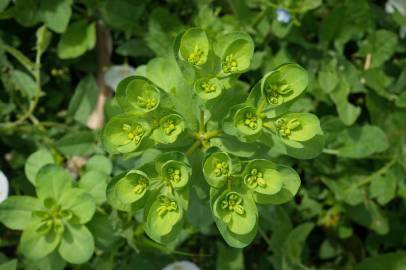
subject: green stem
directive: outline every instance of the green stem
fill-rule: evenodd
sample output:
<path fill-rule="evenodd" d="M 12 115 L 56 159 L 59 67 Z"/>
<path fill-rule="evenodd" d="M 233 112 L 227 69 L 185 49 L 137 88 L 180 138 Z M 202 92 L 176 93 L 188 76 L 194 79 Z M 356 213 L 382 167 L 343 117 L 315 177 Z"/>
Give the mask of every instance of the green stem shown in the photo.
<path fill-rule="evenodd" d="M 205 133 L 205 139 L 207 140 L 212 138 L 215 137 L 219 136 L 223 134 L 223 131 L 221 130 L 215 130 L 213 131 L 209 131 Z"/>
<path fill-rule="evenodd" d="M 187 150 L 185 154 L 187 155 L 185 156 L 189 156 L 200 146 L 201 142 L 202 141 L 198 140 L 196 141 L 195 141 L 193 145 Z"/>
<path fill-rule="evenodd" d="M 205 131 L 205 121 L 204 123 L 205 119 L 204 112 L 203 110 L 200 110 L 200 114 L 199 129 L 199 133 L 203 134 Z"/>
<path fill-rule="evenodd" d="M 324 148 L 322 151 L 323 153 L 333 155 L 339 155 L 339 151 L 334 149 L 332 149 Z"/>
<path fill-rule="evenodd" d="M 264 239 L 268 246 L 269 248 L 271 245 L 271 243 L 270 239 L 267 235 L 265 231 L 259 226 L 258 225 L 258 230 L 262 238 Z"/>
<path fill-rule="evenodd" d="M 396 164 L 397 160 L 395 157 L 394 159 L 393 159 L 385 164 L 385 165 L 378 170 L 376 171 L 372 174 L 368 176 L 361 181 L 356 184 L 357 187 L 359 187 L 369 183 L 376 177 L 381 175 L 385 173 L 394 165 Z"/>
<path fill-rule="evenodd" d="M 270 123 L 272 122 L 265 122 L 267 123 L 262 123 L 262 126 L 268 129 L 273 130 L 274 130 L 274 126 Z"/>
<path fill-rule="evenodd" d="M 264 109 L 266 106 L 266 99 L 262 96 L 261 95 L 259 102 L 256 114 L 259 115 L 261 115 L 263 113 Z"/>
<path fill-rule="evenodd" d="M 35 61 L 34 70 L 31 70 L 32 74 L 33 73 L 36 85 L 35 94 L 33 99 L 30 103 L 29 109 L 20 117 L 16 120 L 17 121 L 7 123 L 3 126 L 0 126 L 0 129 L 11 129 L 19 125 L 32 116 L 32 115 L 34 111 L 37 106 L 40 96 L 41 92 L 41 79 L 40 75 L 41 57 L 41 50 L 37 49 L 36 53 L 36 57 Z M 24 66 L 28 69 L 29 69 L 29 65 L 27 64 Z M 2 47 L 6 46 L 7 45 L 2 45 Z"/>

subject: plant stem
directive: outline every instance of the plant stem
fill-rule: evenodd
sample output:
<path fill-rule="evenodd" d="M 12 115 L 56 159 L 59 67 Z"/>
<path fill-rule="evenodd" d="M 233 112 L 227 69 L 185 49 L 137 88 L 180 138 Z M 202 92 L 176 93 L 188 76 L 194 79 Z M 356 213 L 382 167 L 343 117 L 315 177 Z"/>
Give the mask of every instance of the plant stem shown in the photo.
<path fill-rule="evenodd" d="M 273 130 L 274 128 L 274 126 L 270 123 L 272 122 L 268 122 L 266 123 L 262 123 L 262 126 L 268 129 Z"/>
<path fill-rule="evenodd" d="M 271 246 L 271 242 L 269 237 L 268 237 L 263 229 L 259 226 L 258 225 L 258 230 L 262 238 L 264 239 L 268 246 L 269 247 Z"/>
<path fill-rule="evenodd" d="M 257 113 L 256 111 L 257 115 L 258 115 L 262 114 L 264 109 L 266 105 L 266 101 L 264 97 L 262 96 L 261 96 L 259 101 L 258 104 Z"/>
<path fill-rule="evenodd" d="M 372 174 L 366 177 L 361 181 L 356 184 L 357 187 L 359 187 L 369 183 L 376 177 L 381 175 L 385 173 L 394 165 L 395 165 L 397 161 L 396 157 L 388 162 L 382 167 L 378 170 L 376 171 Z"/>
<path fill-rule="evenodd" d="M 16 120 L 17 121 L 7 123 L 3 126 L 0 126 L 0 129 L 11 129 L 19 125 L 29 118 L 30 118 L 34 111 L 37 106 L 40 97 L 41 91 L 41 79 L 40 75 L 41 57 L 41 50 L 37 49 L 36 53 L 36 57 L 35 61 L 34 70 L 30 70 L 34 76 L 36 87 L 34 95 L 34 97 L 30 103 L 29 109 L 20 117 Z M 25 65 L 28 70 L 30 68 Z M 4 47 L 5 45 L 1 46 Z"/>
<path fill-rule="evenodd" d="M 205 133 L 205 139 L 207 140 L 211 138 L 216 137 L 223 134 L 223 131 L 221 130 L 216 130 L 212 131 L 209 131 Z"/>
<path fill-rule="evenodd" d="M 200 114 L 199 127 L 199 133 L 203 134 L 205 131 L 205 121 L 204 123 L 205 119 L 204 112 L 203 110 L 200 110 Z"/>
<path fill-rule="evenodd" d="M 192 146 L 186 151 L 186 156 L 190 156 L 194 151 L 195 150 L 200 146 L 201 142 L 200 140 L 196 140 Z"/>
<path fill-rule="evenodd" d="M 338 155 L 339 153 L 339 151 L 334 149 L 332 149 L 324 148 L 322 151 L 323 153 L 333 155 Z"/>

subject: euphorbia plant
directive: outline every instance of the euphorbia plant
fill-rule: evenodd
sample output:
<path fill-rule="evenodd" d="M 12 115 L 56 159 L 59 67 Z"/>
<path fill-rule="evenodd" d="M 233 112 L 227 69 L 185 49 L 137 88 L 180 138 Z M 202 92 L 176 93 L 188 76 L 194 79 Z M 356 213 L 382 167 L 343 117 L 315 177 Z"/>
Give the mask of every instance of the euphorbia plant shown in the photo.
<path fill-rule="evenodd" d="M 209 187 L 207 191 L 212 214 L 219 230 L 226 242 L 233 247 L 243 247 L 249 244 L 257 234 L 259 216 L 256 204 L 279 204 L 287 202 L 296 194 L 300 185 L 300 178 L 292 168 L 272 161 L 272 157 L 282 154 L 305 159 L 317 156 L 323 147 L 323 134 L 317 117 L 311 113 L 289 112 L 290 105 L 302 95 L 308 84 L 307 72 L 297 64 L 287 63 L 268 73 L 252 88 L 238 80 L 239 75 L 249 69 L 254 49 L 251 37 L 245 33 L 235 32 L 213 36 L 198 28 L 192 28 L 177 37 L 174 46 L 174 55 L 155 59 L 139 70 L 137 76 L 128 77 L 119 83 L 115 97 L 122 111 L 110 119 L 103 128 L 102 139 L 105 149 L 114 154 L 123 154 L 127 157 L 139 157 L 138 166 L 115 177 L 107 189 L 107 200 L 114 208 L 124 211 L 143 211 L 144 231 L 155 241 L 168 244 L 179 238 L 187 212 L 190 187 L 199 183 L 198 178 L 203 175 Z M 159 150 L 159 154 L 148 159 L 147 154 L 151 148 Z"/>
<path fill-rule="evenodd" d="M 96 203 L 93 196 L 81 188 L 75 187 L 70 175 L 67 171 L 58 165 L 52 164 L 48 164 L 40 169 L 36 175 L 34 183 L 36 188 L 37 197 L 27 196 L 11 196 L 4 202 L 0 206 L 0 221 L 6 226 L 11 229 L 23 231 L 18 250 L 28 258 L 34 260 L 44 259 L 54 253 L 58 254 L 66 261 L 75 264 L 80 264 L 86 262 L 93 255 L 94 249 L 94 239 L 91 233 L 86 226 L 93 216 L 96 209 Z"/>

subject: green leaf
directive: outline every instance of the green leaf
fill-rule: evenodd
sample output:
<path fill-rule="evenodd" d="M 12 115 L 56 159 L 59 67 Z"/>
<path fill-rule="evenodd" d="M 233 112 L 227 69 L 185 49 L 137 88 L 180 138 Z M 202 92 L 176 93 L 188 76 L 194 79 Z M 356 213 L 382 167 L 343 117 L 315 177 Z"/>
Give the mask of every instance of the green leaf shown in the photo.
<path fill-rule="evenodd" d="M 252 231 L 247 234 L 243 235 L 235 234 L 228 230 L 227 225 L 221 222 L 217 219 L 216 218 L 216 223 L 217 227 L 225 241 L 228 245 L 234 248 L 243 248 L 249 245 L 253 241 L 257 234 L 258 229 L 258 225 L 256 224 Z"/>
<path fill-rule="evenodd" d="M 0 12 L 3 12 L 7 7 L 10 1 L 11 0 L 1 0 L 0 3 Z M 5 270 L 7 269 L 2 269 Z"/>
<path fill-rule="evenodd" d="M 279 191 L 275 194 L 269 194 L 255 193 L 255 200 L 260 203 L 273 204 L 282 204 L 287 202 L 291 200 L 295 196 L 299 189 L 301 181 L 299 176 L 296 171 L 289 167 L 281 165 L 276 165 L 275 169 L 279 176 L 282 181 L 282 186 Z"/>
<path fill-rule="evenodd" d="M 399 95 L 397 101 L 396 99 L 396 104 L 397 106 L 402 108 L 406 108 L 406 91 L 403 92 Z"/>
<path fill-rule="evenodd" d="M 113 117 L 109 120 L 103 129 L 102 134 L 102 141 L 104 146 L 109 152 L 114 153 L 118 152 L 121 153 L 128 153 L 133 151 L 137 149 L 146 136 L 148 136 L 151 130 L 149 125 L 147 121 L 134 116 L 134 115 L 121 114 Z"/>
<path fill-rule="evenodd" d="M 165 243 L 172 239 L 178 235 L 179 227 L 183 218 L 183 209 L 178 201 L 174 198 L 163 195 L 159 195 L 153 202 L 150 202 L 151 206 L 145 209 L 145 214 L 146 218 L 145 223 L 145 231 L 149 237 L 156 241 L 161 243 Z"/>
<path fill-rule="evenodd" d="M 66 209 L 71 211 L 77 219 L 76 221 L 81 224 L 84 224 L 90 221 L 92 217 L 96 210 L 96 206 L 95 199 L 90 194 L 85 191 L 81 189 L 75 188 L 71 188 L 63 191 L 61 196 L 57 199 L 63 209 Z"/>
<path fill-rule="evenodd" d="M 351 158 L 363 158 L 371 155 L 375 153 L 383 152 L 389 147 L 389 143 L 386 135 L 379 127 L 370 125 L 366 125 L 362 126 L 358 126 L 349 128 L 342 131 L 338 133 L 335 141 L 332 145 L 333 147 L 327 147 L 332 148 L 337 151 L 337 155 L 344 157 Z"/>
<path fill-rule="evenodd" d="M 61 257 L 57 251 L 56 249 L 45 257 L 41 259 L 30 262 L 34 265 L 39 269 L 44 270 L 61 270 L 65 269 L 66 265 L 66 263 Z"/>
<path fill-rule="evenodd" d="M 208 155 L 203 161 L 203 170 L 204 176 L 209 185 L 216 188 L 219 188 L 223 186 L 232 172 L 232 164 L 230 156 L 225 152 L 215 152 Z"/>
<path fill-rule="evenodd" d="M 204 100 L 208 100 L 213 99 L 221 95 L 222 91 L 224 87 L 221 83 L 217 78 L 203 78 L 196 80 L 194 87 L 195 92 L 199 95 L 200 98 Z"/>
<path fill-rule="evenodd" d="M 386 235 L 389 231 L 389 223 L 387 218 L 383 210 L 379 208 L 377 204 L 370 200 L 365 200 L 363 204 L 358 205 L 354 207 L 348 207 L 346 212 L 349 218 L 360 225 L 364 226 L 380 235 Z"/>
<path fill-rule="evenodd" d="M 0 221 L 7 227 L 14 230 L 22 230 L 26 227 L 31 224 L 32 220 L 32 212 L 43 208 L 41 201 L 36 198 L 27 196 L 10 196 L 5 201 L 0 204 Z"/>
<path fill-rule="evenodd" d="M 361 112 L 361 108 L 355 106 L 348 102 L 348 96 L 350 92 L 350 86 L 345 78 L 341 78 L 335 90 L 329 94 L 331 98 L 334 101 L 339 117 L 343 123 L 349 126 L 353 124 L 357 119 Z"/>
<path fill-rule="evenodd" d="M 75 58 L 80 56 L 88 50 L 92 50 L 95 45 L 96 41 L 96 27 L 94 22 L 89 24 L 85 21 L 78 21 L 69 25 L 67 31 L 62 35 L 61 39 L 58 44 L 57 51 L 59 58 L 64 59 Z"/>
<path fill-rule="evenodd" d="M 100 213 L 96 213 L 90 222 L 86 224 L 87 227 L 95 238 L 96 246 L 102 248 L 107 251 L 111 248 L 115 241 L 119 240 L 119 238 L 116 234 L 113 227 L 112 222 L 107 215 Z"/>
<path fill-rule="evenodd" d="M 294 228 L 290 233 L 286 240 L 285 245 L 287 256 L 291 259 L 295 261 L 300 262 L 301 260 L 301 254 L 304 248 L 305 242 L 306 244 L 306 239 L 314 227 L 314 223 L 304 223 Z"/>
<path fill-rule="evenodd" d="M 73 132 L 66 135 L 57 141 L 56 144 L 57 148 L 65 155 L 69 156 L 80 155 L 78 156 L 88 155 L 94 152 L 95 137 L 92 131 L 79 131 L 77 132 Z"/>
<path fill-rule="evenodd" d="M 48 255 L 54 250 L 55 250 L 59 243 L 61 238 L 61 235 L 52 230 L 45 234 L 38 232 L 39 224 L 38 222 L 34 222 L 24 229 L 20 241 L 18 249 L 22 253 L 27 257 L 34 260 L 43 258 Z"/>
<path fill-rule="evenodd" d="M 41 149 L 33 153 L 27 158 L 24 169 L 25 170 L 25 174 L 29 181 L 34 185 L 36 185 L 36 184 L 35 180 L 38 172 L 41 168 L 48 164 L 52 164 L 55 162 L 53 157 L 51 153 L 46 149 Z"/>
<path fill-rule="evenodd" d="M 368 54 L 371 54 L 371 67 L 376 67 L 380 66 L 385 62 L 390 59 L 395 52 L 398 43 L 398 39 L 397 34 L 390 31 L 384 30 L 377 30 L 372 33 L 368 38 L 361 43 L 360 50 L 360 55 L 365 56 Z"/>
<path fill-rule="evenodd" d="M 268 73 L 261 79 L 260 86 L 262 96 L 266 99 L 268 106 L 264 109 L 269 109 L 271 110 L 266 113 L 268 117 L 272 117 L 276 114 L 272 110 L 284 104 L 288 104 L 299 96 L 305 90 L 308 85 L 308 76 L 307 71 L 300 66 L 296 64 L 291 63 L 287 63 L 280 66 L 272 71 Z"/>
<path fill-rule="evenodd" d="M 243 72 L 249 68 L 253 56 L 254 48 L 254 44 L 252 39 L 247 33 L 241 32 L 231 32 L 218 37 L 217 36 L 216 42 L 214 45 L 214 50 L 217 55 L 221 58 L 222 74 L 223 76 L 227 76 L 234 73 L 239 73 Z"/>
<path fill-rule="evenodd" d="M 254 14 L 251 13 L 249 7 L 246 0 L 229 0 L 227 1 L 231 8 L 233 12 L 240 22 L 241 22 L 245 25 L 248 25 L 251 20 L 252 19 L 253 19 Z"/>
<path fill-rule="evenodd" d="M 123 0 L 108 0 L 103 3 L 101 11 L 104 19 L 107 23 L 109 25 L 115 28 L 120 29 L 124 31 L 130 31 L 137 26 L 138 20 L 145 12 L 145 3 L 141 2 L 135 2 Z"/>
<path fill-rule="evenodd" d="M 214 200 L 213 209 L 213 213 L 217 220 L 221 223 L 226 224 L 227 228 L 231 233 L 239 235 L 246 235 L 250 233 L 255 227 L 257 223 L 258 215 L 256 206 L 254 201 L 250 194 L 246 192 L 242 193 L 241 192 L 229 191 L 225 190 L 218 198 Z"/>
<path fill-rule="evenodd" d="M 64 192 L 72 188 L 72 181 L 71 177 L 67 171 L 61 167 L 53 164 L 48 164 L 40 169 L 37 175 L 36 180 L 36 190 L 37 194 L 40 199 L 44 200 L 48 198 L 51 198 L 55 200 L 59 200 Z"/>
<path fill-rule="evenodd" d="M 108 158 L 102 155 L 94 155 L 88 160 L 85 166 L 87 172 L 88 171 L 98 171 L 103 173 L 107 175 L 110 175 L 112 171 L 113 167 L 112 161 Z"/>
<path fill-rule="evenodd" d="M 50 0 L 42 0 L 40 8 L 42 19 L 49 28 L 54 31 L 58 33 L 64 33 L 68 25 L 72 12 L 71 8 L 72 0 L 56 0 L 58 1 Z"/>
<path fill-rule="evenodd" d="M 191 28 L 184 32 L 181 38 L 180 43 L 179 53 L 183 60 L 188 62 L 193 65 L 200 66 L 206 63 L 209 51 L 209 42 L 208 38 L 206 34 L 203 29 L 197 28 Z"/>
<path fill-rule="evenodd" d="M 214 138 L 210 140 L 211 146 L 218 147 L 221 151 L 229 153 L 237 156 L 244 157 L 249 157 L 266 152 L 266 150 L 263 145 L 256 143 L 245 143 L 232 136 L 224 135 L 219 138 Z"/>
<path fill-rule="evenodd" d="M 25 73 L 18 70 L 12 70 L 11 73 L 11 79 L 14 84 L 15 89 L 21 92 L 22 95 L 29 99 L 34 97 L 36 90 L 36 85 L 34 79 L 29 75 Z"/>
<path fill-rule="evenodd" d="M 174 143 L 177 139 L 180 134 L 185 130 L 185 122 L 183 118 L 179 115 L 177 114 L 169 114 L 162 117 L 159 121 L 159 127 L 154 130 L 151 136 L 152 139 L 160 143 L 168 144 L 170 143 Z"/>
<path fill-rule="evenodd" d="M 66 229 L 62 238 L 60 245 L 58 249 L 59 254 L 68 262 L 74 264 L 81 264 L 86 262 L 90 259 L 93 254 L 94 250 L 94 239 L 92 235 L 88 229 L 83 225 L 66 223 Z"/>
<path fill-rule="evenodd" d="M 17 265 L 18 261 L 17 259 L 13 259 L 8 261 L 4 263 L 1 263 L 0 266 L 0 270 L 15 270 L 17 269 Z M 1 8 L 0 10 L 1 12 Z"/>
<path fill-rule="evenodd" d="M 104 172 L 98 171 L 92 170 L 94 171 L 89 171 L 87 172 L 83 175 L 82 176 L 79 181 L 79 187 L 88 193 L 93 197 L 97 204 L 101 204 L 105 202 L 106 200 L 106 196 L 105 192 L 107 187 L 107 181 L 109 177 Z"/>
<path fill-rule="evenodd" d="M 40 7 L 40 3 L 36 1 L 32 0 L 17 0 L 13 9 L 12 8 L 12 13 L 15 18 L 17 22 L 26 27 L 32 26 L 38 23 L 41 18 Z"/>
<path fill-rule="evenodd" d="M 388 170 L 385 174 L 381 174 L 373 177 L 369 188 L 370 198 L 376 198 L 379 204 L 384 205 L 388 203 L 395 198 L 396 194 L 396 190 L 398 179 L 400 179 L 398 174 L 393 170 Z"/>
<path fill-rule="evenodd" d="M 130 204 L 140 200 L 144 197 L 148 189 L 150 182 L 149 178 L 144 172 L 137 170 L 131 170 L 115 184 L 115 189 L 116 195 L 115 195 L 118 200 L 125 204 Z"/>
<path fill-rule="evenodd" d="M 191 174 L 191 168 L 186 164 L 185 163 L 173 160 L 168 161 L 162 165 L 161 170 L 161 175 L 164 179 L 169 180 L 172 186 L 177 190 L 184 188 L 189 182 L 189 181 Z"/>
<path fill-rule="evenodd" d="M 146 74 L 149 80 L 150 80 L 159 87 L 163 90 L 168 93 L 172 93 L 177 87 L 178 80 L 181 75 L 180 71 L 176 62 L 173 58 L 165 58 L 157 57 L 149 61 L 146 67 Z"/>
<path fill-rule="evenodd" d="M 241 249 L 234 249 L 226 246 L 220 243 L 217 243 L 218 253 L 216 263 L 216 269 L 219 270 L 240 270 L 244 269 L 244 257 L 243 253 Z"/>
<path fill-rule="evenodd" d="M 99 93 L 99 89 L 93 76 L 89 74 L 84 78 L 80 81 L 75 90 L 74 94 L 70 100 L 68 108 L 68 115 L 72 117 L 77 121 L 82 124 L 86 124 L 88 118 L 97 104 L 98 95 Z"/>
<path fill-rule="evenodd" d="M 276 253 L 282 254 L 285 252 L 284 245 L 288 236 L 293 229 L 292 222 L 291 222 L 288 214 L 284 208 L 279 206 L 265 206 L 267 207 L 261 206 L 263 207 L 259 207 L 261 218 L 262 219 L 267 222 L 268 226 L 272 232 L 271 242 L 270 245 L 275 252 Z"/>
<path fill-rule="evenodd" d="M 356 265 L 354 269 L 359 270 L 371 270 L 378 269 L 397 270 L 401 270 L 405 268 L 406 266 L 406 252 L 404 251 L 399 251 L 397 252 L 381 254 L 367 258 L 362 261 Z"/>
<path fill-rule="evenodd" d="M 144 40 L 140 39 L 132 39 L 123 43 L 123 44 L 116 48 L 116 53 L 123 56 L 140 57 L 152 57 L 153 55 L 152 51 L 148 48 Z M 153 58 L 156 59 L 158 58 Z"/>
<path fill-rule="evenodd" d="M 287 144 L 294 145 L 289 141 L 303 142 L 308 141 L 313 138 L 318 134 L 322 133 L 319 120 L 317 116 L 313 114 L 307 113 L 288 113 L 280 117 L 275 120 L 272 127 L 274 127 L 280 136 L 283 142 Z"/>
<path fill-rule="evenodd" d="M 333 192 L 335 196 L 338 201 L 343 201 L 348 204 L 354 206 L 360 204 L 363 200 L 364 194 L 363 190 L 359 187 L 355 181 L 354 177 L 350 176 L 345 176 L 338 179 L 331 179 L 323 177 L 322 180 Z"/>
<path fill-rule="evenodd" d="M 131 205 L 124 203 L 120 200 L 118 198 L 116 191 L 116 185 L 118 181 L 122 179 L 125 175 L 127 173 L 121 173 L 116 176 L 109 182 L 107 186 L 106 193 L 107 202 L 114 208 L 123 211 L 130 211 L 131 207 Z"/>
<path fill-rule="evenodd" d="M 329 62 L 325 63 L 323 61 L 323 63 L 318 75 L 318 82 L 323 91 L 327 93 L 331 93 L 336 87 L 339 82 L 339 77 L 337 71 L 337 60 L 336 58 L 332 58 Z"/>
<path fill-rule="evenodd" d="M 249 106 L 243 106 L 243 105 L 235 111 L 233 122 L 234 127 L 237 132 L 237 136 L 249 140 L 253 135 L 257 135 L 262 129 L 262 120 L 257 114 L 256 108 Z"/>
<path fill-rule="evenodd" d="M 37 41 L 36 42 L 36 48 L 39 52 L 41 54 L 45 52 L 51 41 L 52 37 L 52 33 L 48 31 L 46 27 L 45 26 L 41 26 L 43 27 L 38 28 L 36 34 Z"/>
<path fill-rule="evenodd" d="M 151 82 L 144 78 L 140 77 L 136 77 L 128 83 L 125 89 L 125 93 L 120 92 L 118 91 L 122 89 L 117 89 L 117 93 L 118 101 L 121 107 L 125 110 L 128 105 L 130 110 L 135 113 L 144 113 L 149 112 L 154 110 L 158 107 L 160 100 L 160 92 Z M 125 98 L 125 104 L 122 105 L 123 99 L 123 95 Z"/>
<path fill-rule="evenodd" d="M 322 0 L 305 0 L 301 3 L 297 5 L 299 5 L 300 12 L 304 13 L 310 10 L 314 9 L 318 7 L 322 4 Z"/>
<path fill-rule="evenodd" d="M 267 197 L 267 195 L 273 195 L 279 192 L 281 189 L 285 180 L 285 178 L 279 173 L 277 165 L 270 161 L 262 159 L 254 159 L 249 162 L 246 166 L 242 174 L 243 180 L 245 185 L 253 192 L 254 200 L 257 202 L 261 202 L 261 197 Z M 257 198 L 256 196 L 257 194 L 261 195 Z"/>
<path fill-rule="evenodd" d="M 296 122 L 278 123 L 274 128 L 271 126 L 271 130 L 275 129 L 279 129 L 278 136 L 271 134 L 273 142 L 271 146 L 271 152 L 275 151 L 299 159 L 311 159 L 317 157 L 322 151 L 324 147 L 324 135 L 322 130 L 321 130 L 318 118 L 311 114 L 304 113 L 290 114 L 292 115 L 303 115 L 303 121 L 301 121 L 303 128 L 299 127 Z M 270 139 L 263 135 L 260 142 L 269 143 Z M 298 141 L 290 140 L 292 134 L 292 138 L 298 139 Z M 293 135 L 297 129 L 298 133 L 294 136 Z M 304 141 L 299 141 L 303 139 L 308 139 Z M 279 134 L 286 135 L 288 136 L 282 136 Z M 287 126 L 288 130 L 284 130 Z M 296 127 L 293 130 L 292 127 Z M 290 131 L 290 135 L 287 135 Z"/>

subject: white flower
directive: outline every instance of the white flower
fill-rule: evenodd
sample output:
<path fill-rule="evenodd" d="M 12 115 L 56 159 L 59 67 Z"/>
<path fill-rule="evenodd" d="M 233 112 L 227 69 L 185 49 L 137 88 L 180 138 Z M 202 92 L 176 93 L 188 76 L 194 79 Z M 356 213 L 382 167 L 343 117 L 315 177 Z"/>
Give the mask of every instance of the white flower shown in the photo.
<path fill-rule="evenodd" d="M 406 39 L 406 27 L 401 27 L 399 31 L 399 34 L 400 38 L 404 39 L 405 37 Z"/>
<path fill-rule="evenodd" d="M 0 172 L 0 203 L 4 201 L 8 197 L 9 187 L 8 179 L 7 178 L 1 170 Z"/>
<path fill-rule="evenodd" d="M 177 261 L 179 262 L 175 262 L 164 267 L 162 270 L 200 270 L 200 268 L 195 264 L 191 262 L 187 261 Z"/>
<path fill-rule="evenodd" d="M 129 76 L 134 75 L 135 71 L 135 68 L 129 65 L 116 65 L 109 67 L 104 76 L 104 79 L 107 85 L 114 91 L 115 91 L 118 84 L 121 80 Z"/>
<path fill-rule="evenodd" d="M 388 13 L 394 13 L 396 9 L 402 16 L 406 16 L 406 1 L 404 0 L 388 0 L 385 5 L 385 11 Z"/>
<path fill-rule="evenodd" d="M 290 13 L 286 10 L 279 8 L 277 10 L 276 8 L 277 21 L 281 22 L 282 23 L 289 23 L 291 19 L 291 17 Z"/>

